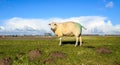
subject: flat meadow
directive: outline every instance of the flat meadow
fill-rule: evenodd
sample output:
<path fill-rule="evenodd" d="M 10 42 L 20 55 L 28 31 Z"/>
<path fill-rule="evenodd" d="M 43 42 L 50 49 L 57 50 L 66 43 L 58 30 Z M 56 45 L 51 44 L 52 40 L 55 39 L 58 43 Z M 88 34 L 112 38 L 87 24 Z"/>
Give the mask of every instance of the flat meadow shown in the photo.
<path fill-rule="evenodd" d="M 83 41 L 83 45 L 80 47 L 81 46 L 74 47 L 75 39 L 74 37 L 63 37 L 63 45 L 61 46 L 58 45 L 59 41 L 60 40 L 56 37 L 52 36 L 53 37 L 43 36 L 8 36 L 4 37 L 0 37 L 0 65 L 5 64 L 5 63 L 9 65 L 120 65 L 120 36 L 82 36 Z"/>

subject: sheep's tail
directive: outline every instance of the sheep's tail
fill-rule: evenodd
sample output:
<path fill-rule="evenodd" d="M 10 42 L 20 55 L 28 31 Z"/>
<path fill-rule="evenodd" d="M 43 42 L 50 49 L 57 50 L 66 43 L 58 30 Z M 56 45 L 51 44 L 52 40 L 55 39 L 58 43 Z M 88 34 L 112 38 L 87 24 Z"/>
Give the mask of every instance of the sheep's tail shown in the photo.
<path fill-rule="evenodd" d="M 87 27 L 86 29 L 83 25 L 82 28 L 85 28 L 83 29 L 87 30 Z"/>
<path fill-rule="evenodd" d="M 88 29 L 86 28 L 80 24 L 78 25 L 82 28 L 80 29 L 84 28 L 86 30 Z"/>

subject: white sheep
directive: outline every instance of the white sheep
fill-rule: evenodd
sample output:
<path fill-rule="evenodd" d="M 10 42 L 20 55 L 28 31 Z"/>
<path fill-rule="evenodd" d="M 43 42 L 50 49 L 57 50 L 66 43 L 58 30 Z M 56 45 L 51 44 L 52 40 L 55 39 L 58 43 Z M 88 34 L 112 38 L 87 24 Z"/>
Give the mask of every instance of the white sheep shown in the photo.
<path fill-rule="evenodd" d="M 82 39 L 81 35 L 82 31 L 82 28 L 87 29 L 78 23 L 70 21 L 67 22 L 59 23 L 57 23 L 53 22 L 49 24 L 51 26 L 51 30 L 59 37 L 60 41 L 59 45 L 61 46 L 62 44 L 62 36 L 75 36 L 76 38 L 75 48 L 78 44 L 78 38 L 80 38 L 80 47 L 82 44 Z"/>

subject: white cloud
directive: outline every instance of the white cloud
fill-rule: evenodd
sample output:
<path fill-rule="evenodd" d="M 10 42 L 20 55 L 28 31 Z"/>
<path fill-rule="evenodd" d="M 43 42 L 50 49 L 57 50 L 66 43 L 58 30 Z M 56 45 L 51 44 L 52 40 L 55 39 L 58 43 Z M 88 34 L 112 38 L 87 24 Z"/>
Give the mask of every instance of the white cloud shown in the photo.
<path fill-rule="evenodd" d="M 110 2 L 109 2 L 104 6 L 107 8 L 112 8 L 114 4 L 113 3 L 111 0 Z"/>
<path fill-rule="evenodd" d="M 32 34 L 44 34 L 42 33 L 47 32 L 51 31 L 47 29 L 49 28 L 47 24 L 48 24 L 48 20 L 38 19 L 27 19 L 15 17 L 7 20 L 5 20 L 5 25 L 0 27 L 1 28 L 1 32 L 5 32 L 8 34 L 8 32 L 17 34 L 21 33 L 19 34 L 29 34 L 27 35 Z M 1 33 L 3 34 L 5 33 Z"/>
<path fill-rule="evenodd" d="M 60 18 L 56 18 L 44 19 L 28 19 L 15 17 L 4 21 L 5 22 L 4 24 L 6 25 L 0 26 L 0 35 L 5 34 L 3 35 L 10 34 L 14 34 L 25 35 L 23 34 L 28 35 L 37 35 L 44 34 L 46 32 L 53 32 L 50 29 L 49 25 L 48 24 L 53 21 L 56 22 L 62 22 L 69 21 L 73 21 L 77 22 L 81 24 L 88 29 L 86 30 L 83 29 L 83 34 L 119 34 L 120 36 L 120 24 L 116 25 L 112 25 L 111 21 L 106 17 L 96 16 L 82 16 L 78 17 L 73 17 L 64 19 Z"/>
<path fill-rule="evenodd" d="M 15 18 L 10 19 L 6 21 L 6 26 L 9 27 L 5 29 L 14 30 L 16 29 L 25 30 L 30 28 L 34 30 L 38 30 L 45 29 L 46 31 L 46 28 L 43 28 L 47 26 L 42 24 L 46 24 L 47 22 L 47 20 L 39 19 L 28 19 L 13 17 Z"/>

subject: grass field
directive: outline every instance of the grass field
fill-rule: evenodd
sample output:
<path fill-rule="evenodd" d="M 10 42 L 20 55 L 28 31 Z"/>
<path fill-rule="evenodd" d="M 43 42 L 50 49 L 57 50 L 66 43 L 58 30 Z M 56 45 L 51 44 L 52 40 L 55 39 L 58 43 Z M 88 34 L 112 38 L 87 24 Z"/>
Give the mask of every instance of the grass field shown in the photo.
<path fill-rule="evenodd" d="M 70 37 L 64 38 L 62 46 L 58 46 L 59 41 L 58 38 L 54 37 L 47 37 L 31 36 L 28 36 L 24 37 L 10 37 L 0 38 L 0 58 L 1 60 L 5 58 L 10 57 L 11 59 L 11 64 L 14 65 L 120 65 L 120 36 L 82 36 L 83 40 L 83 46 L 79 47 L 81 46 L 75 47 L 74 45 L 75 41 L 74 38 Z M 29 56 L 29 52 L 35 49 L 39 50 L 42 54 L 37 58 L 31 61 L 30 62 Z"/>

